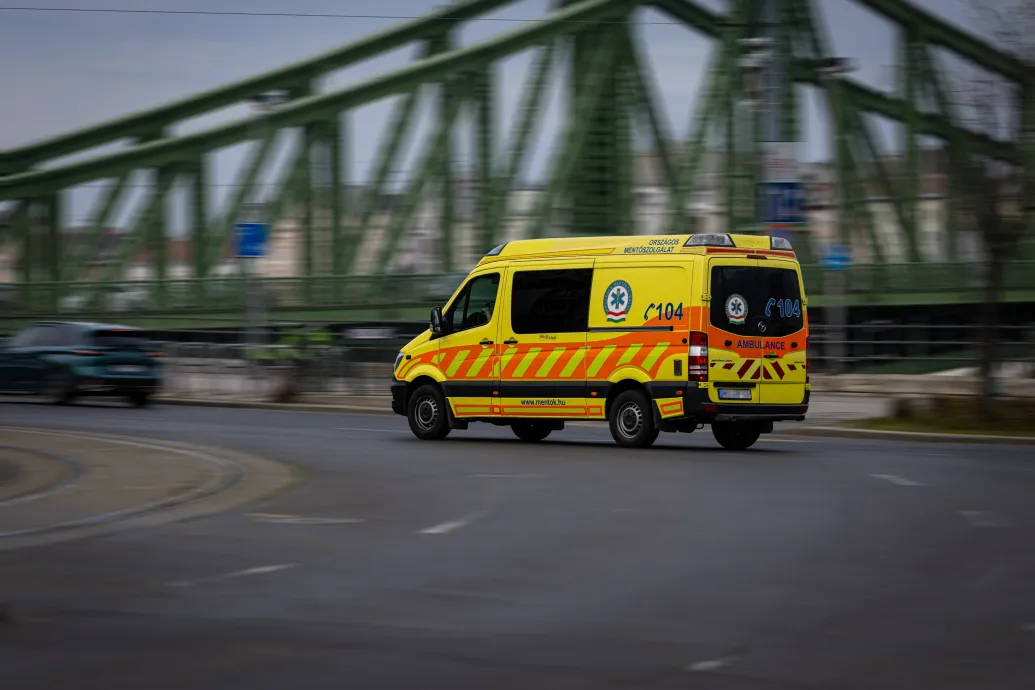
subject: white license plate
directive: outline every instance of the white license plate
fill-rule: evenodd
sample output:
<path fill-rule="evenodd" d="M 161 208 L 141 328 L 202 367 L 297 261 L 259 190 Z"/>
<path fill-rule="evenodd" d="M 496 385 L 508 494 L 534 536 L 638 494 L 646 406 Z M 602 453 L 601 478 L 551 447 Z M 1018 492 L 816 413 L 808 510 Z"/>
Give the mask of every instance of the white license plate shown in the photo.
<path fill-rule="evenodd" d="M 718 391 L 719 399 L 724 400 L 751 400 L 751 390 L 747 389 L 719 389 Z"/>
<path fill-rule="evenodd" d="M 144 370 L 144 367 L 139 365 L 116 365 L 111 367 L 111 370 L 118 373 L 138 373 Z"/>

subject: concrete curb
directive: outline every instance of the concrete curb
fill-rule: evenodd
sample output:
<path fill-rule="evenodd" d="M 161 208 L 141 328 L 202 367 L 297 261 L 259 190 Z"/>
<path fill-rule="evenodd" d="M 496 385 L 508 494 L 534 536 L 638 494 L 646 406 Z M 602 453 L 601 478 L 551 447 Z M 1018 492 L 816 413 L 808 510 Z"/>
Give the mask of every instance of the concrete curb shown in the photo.
<path fill-rule="evenodd" d="M 1035 445 L 1035 437 L 920 432 L 890 431 L 862 429 L 832 426 L 807 426 L 795 429 L 791 428 L 774 432 L 778 435 L 795 436 L 809 436 L 874 440 L 943 443 L 1001 445 Z"/>
<path fill-rule="evenodd" d="M 920 432 L 883 431 L 831 426 L 805 426 L 778 430 L 775 435 L 866 439 L 873 440 L 979 444 L 994 445 L 1035 445 L 1035 437 L 1028 437 Z M 346 414 L 395 415 L 388 407 L 337 405 L 311 403 L 272 403 L 252 401 L 190 399 L 186 398 L 159 398 L 158 403 L 174 405 L 280 411 L 312 412 Z"/>
<path fill-rule="evenodd" d="M 312 412 L 379 415 L 394 415 L 389 406 L 382 407 L 351 405 L 334 405 L 315 403 L 281 403 L 233 400 L 178 398 L 165 398 L 159 397 L 155 399 L 155 404 L 161 404 L 181 406 L 215 407 L 222 408 L 279 411 Z"/>

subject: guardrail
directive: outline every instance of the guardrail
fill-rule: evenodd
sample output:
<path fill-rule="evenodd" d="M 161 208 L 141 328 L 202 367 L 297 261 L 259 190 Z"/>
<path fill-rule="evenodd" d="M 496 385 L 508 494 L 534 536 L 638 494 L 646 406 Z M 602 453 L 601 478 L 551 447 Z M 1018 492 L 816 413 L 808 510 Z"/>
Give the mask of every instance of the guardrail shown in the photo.
<path fill-rule="evenodd" d="M 8 284 L 3 287 L 3 315 L 9 317 L 44 314 L 67 317 L 98 313 L 126 315 L 171 313 L 195 310 L 243 312 L 248 285 L 240 275 L 215 278 L 156 281 L 76 282 L 38 282 L 31 284 Z M 845 291 L 840 297 L 829 293 L 826 272 L 816 265 L 803 265 L 802 270 L 811 305 L 822 307 L 842 299 L 848 306 L 973 303 L 983 300 L 985 266 L 977 263 L 932 264 L 906 263 L 877 265 L 858 265 L 843 272 Z M 261 294 L 268 310 L 275 311 L 310 309 L 368 310 L 420 307 L 442 304 L 462 282 L 466 273 L 444 274 L 398 274 L 264 278 L 253 278 L 253 289 Z M 1003 267 L 1002 297 L 1007 301 L 1035 301 L 1035 261 L 1013 261 Z"/>
<path fill-rule="evenodd" d="M 274 399 L 293 386 L 297 393 L 346 399 L 351 396 L 387 395 L 395 353 L 417 332 L 393 327 L 355 326 L 337 330 L 327 341 L 290 344 L 272 342 L 259 346 L 240 342 L 240 329 L 197 331 L 189 341 L 165 341 L 167 369 L 166 394 L 183 396 Z M 893 395 L 950 395 L 973 394 L 979 390 L 977 369 L 980 355 L 979 328 L 972 326 L 910 326 L 874 323 L 853 325 L 846 328 L 847 339 L 840 339 L 840 330 L 815 325 L 810 340 L 809 361 L 814 390 L 818 393 L 847 393 Z M 996 347 L 1001 355 L 995 373 L 1001 393 L 1012 396 L 1035 395 L 1035 325 L 1001 328 Z M 309 324 L 311 334 L 317 327 Z"/>

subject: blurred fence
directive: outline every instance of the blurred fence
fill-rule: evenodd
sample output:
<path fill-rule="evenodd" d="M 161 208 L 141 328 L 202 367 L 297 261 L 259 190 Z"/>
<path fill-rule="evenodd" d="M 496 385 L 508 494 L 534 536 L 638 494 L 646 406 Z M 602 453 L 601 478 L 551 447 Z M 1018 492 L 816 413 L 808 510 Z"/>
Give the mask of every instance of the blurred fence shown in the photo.
<path fill-rule="evenodd" d="M 291 380 L 301 393 L 338 397 L 388 395 L 393 359 L 399 350 L 421 327 L 404 328 L 383 326 L 344 327 L 336 330 L 322 341 L 310 338 L 320 327 L 309 324 L 295 341 L 285 345 L 283 335 L 298 334 L 297 325 L 282 327 L 280 340 L 268 339 L 261 345 L 243 343 L 242 329 L 195 331 L 188 338 L 163 342 L 168 356 L 166 394 L 179 396 L 272 399 Z M 969 380 L 975 375 L 981 351 L 979 327 L 959 325 L 913 326 L 875 323 L 849 326 L 843 330 L 817 325 L 812 328 L 809 347 L 810 371 L 814 374 L 850 374 L 859 377 L 934 375 Z M 996 376 L 1013 381 L 1035 380 L 1035 324 L 1022 327 L 999 328 L 997 343 L 998 364 Z"/>

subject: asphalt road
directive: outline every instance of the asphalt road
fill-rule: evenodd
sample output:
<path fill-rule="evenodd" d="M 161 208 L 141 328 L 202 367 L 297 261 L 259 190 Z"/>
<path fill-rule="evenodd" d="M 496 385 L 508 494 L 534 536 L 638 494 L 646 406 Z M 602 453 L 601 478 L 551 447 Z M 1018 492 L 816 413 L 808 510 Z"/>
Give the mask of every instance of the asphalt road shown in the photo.
<path fill-rule="evenodd" d="M 1031 447 L 912 444 L 773 436 L 744 453 L 721 452 L 708 432 L 665 436 L 648 452 L 617 449 L 602 426 L 573 426 L 538 446 L 520 444 L 507 429 L 473 428 L 437 444 L 412 438 L 402 418 L 170 407 L 138 410 L 117 406 L 3 404 L 2 422 L 82 429 L 226 446 L 294 463 L 305 471 L 297 487 L 243 510 L 104 537 L 0 554 L 0 596 L 11 608 L 9 621 L 0 623 L 0 688 L 192 688 L 244 689 L 365 688 L 656 688 L 1021 689 L 1035 688 L 1035 455 Z"/>

